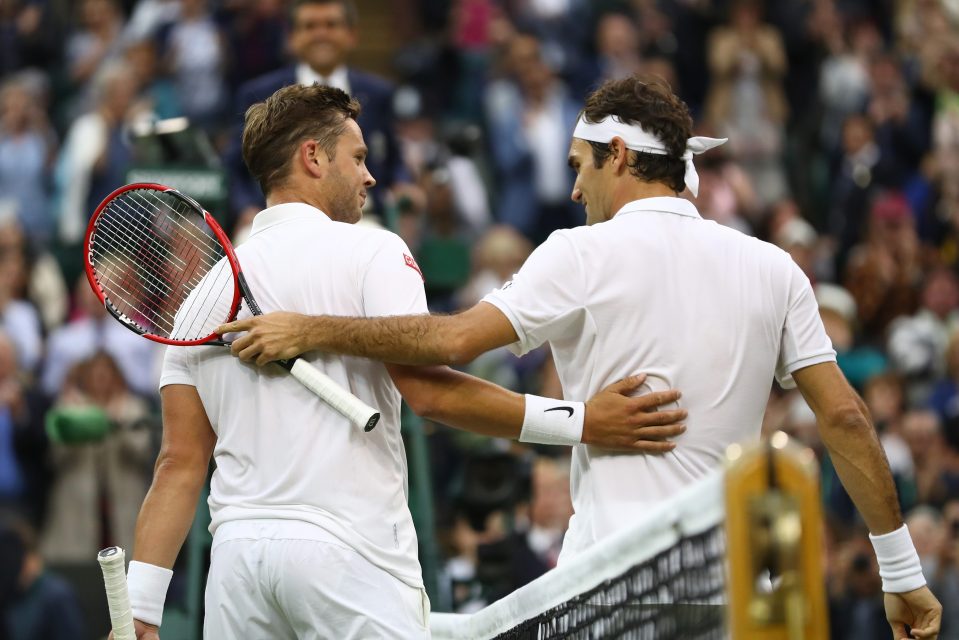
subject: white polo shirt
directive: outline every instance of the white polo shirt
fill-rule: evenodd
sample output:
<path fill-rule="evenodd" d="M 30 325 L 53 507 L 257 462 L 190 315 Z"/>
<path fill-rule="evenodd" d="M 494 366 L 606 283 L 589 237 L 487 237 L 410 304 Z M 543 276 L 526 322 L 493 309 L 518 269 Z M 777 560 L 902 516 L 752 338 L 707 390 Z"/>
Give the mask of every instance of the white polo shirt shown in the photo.
<path fill-rule="evenodd" d="M 306 359 L 365 402 L 381 410 L 381 420 L 373 431 L 364 434 L 278 366 L 260 367 L 239 361 L 224 346 L 167 347 L 160 385 L 185 384 L 196 387 L 218 439 L 214 451 L 216 466 L 209 500 L 215 544 L 227 537 L 247 537 L 241 522 L 262 519 L 289 520 L 296 537 L 303 538 L 301 521 L 317 525 L 317 539 L 335 539 L 411 586 L 423 587 L 415 533 L 407 502 L 407 465 L 400 429 L 400 396 L 383 364 L 365 359 L 309 353 Z M 265 313 L 276 310 L 347 316 L 379 316 L 427 313 L 422 277 L 405 243 L 391 232 L 332 221 L 318 209 L 302 204 L 281 204 L 258 213 L 248 240 L 236 252 L 251 291 Z M 244 304 L 240 318 L 250 315 Z"/>
<path fill-rule="evenodd" d="M 563 558 L 568 558 L 608 534 L 639 519 L 652 504 L 665 500 L 716 467 L 728 444 L 758 438 L 773 376 L 791 386 L 791 371 L 836 358 L 822 325 L 810 283 L 788 254 L 774 246 L 702 218 L 692 203 L 679 198 L 661 197 L 630 202 L 606 223 L 555 232 L 532 254 L 511 282 L 483 298 L 507 315 L 520 339 L 511 348 L 519 355 L 549 341 L 566 398 L 584 401 L 606 386 L 626 376 L 643 372 L 650 376 L 644 391 L 676 388 L 683 392 L 680 405 L 689 410 L 688 429 L 672 452 L 660 455 L 620 454 L 581 444 L 573 448 L 571 489 L 575 513 L 564 543 Z"/>

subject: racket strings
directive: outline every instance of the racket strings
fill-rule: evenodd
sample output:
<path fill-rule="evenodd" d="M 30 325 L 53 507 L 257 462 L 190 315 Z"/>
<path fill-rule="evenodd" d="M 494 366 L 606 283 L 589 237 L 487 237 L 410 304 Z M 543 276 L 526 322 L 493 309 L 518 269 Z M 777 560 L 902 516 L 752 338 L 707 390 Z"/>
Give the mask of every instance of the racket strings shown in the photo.
<path fill-rule="evenodd" d="M 231 316 L 233 297 L 233 274 L 225 257 L 225 253 L 200 212 L 179 198 L 147 189 L 125 192 L 113 200 L 100 214 L 90 245 L 93 268 L 105 296 L 116 309 L 146 332 L 174 339 L 192 340 L 209 335 L 215 326 Z"/>
<path fill-rule="evenodd" d="M 169 254 L 163 252 L 156 242 L 144 237 L 150 232 L 147 220 L 149 214 L 139 202 L 134 201 L 130 202 L 117 200 L 110 204 L 112 208 L 119 209 L 124 218 L 103 214 L 98 222 L 98 227 L 102 226 L 105 232 L 101 238 L 113 241 L 101 243 L 113 245 L 137 263 L 140 269 L 126 269 L 123 273 L 123 279 L 117 283 L 123 287 L 123 292 L 127 295 L 121 300 L 126 301 L 142 297 L 139 287 L 144 286 L 157 297 L 169 295 L 175 286 L 183 283 L 174 282 L 171 276 L 171 271 L 166 261 Z M 159 300 L 155 298 L 151 301 L 155 306 Z M 135 210 L 127 205 L 138 204 Z M 123 221 L 130 223 L 124 225 Z"/>

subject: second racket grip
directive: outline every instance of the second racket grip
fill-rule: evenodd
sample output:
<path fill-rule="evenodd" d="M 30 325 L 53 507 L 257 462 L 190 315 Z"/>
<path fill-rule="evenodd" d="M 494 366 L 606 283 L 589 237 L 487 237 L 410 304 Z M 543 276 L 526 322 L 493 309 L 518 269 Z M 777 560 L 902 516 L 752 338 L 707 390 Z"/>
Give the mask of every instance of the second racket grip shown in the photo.
<path fill-rule="evenodd" d="M 275 362 L 289 371 L 294 377 L 342 415 L 368 432 L 374 429 L 380 418 L 380 412 L 360 400 L 350 393 L 344 390 L 333 380 L 309 363 L 299 358 Z"/>

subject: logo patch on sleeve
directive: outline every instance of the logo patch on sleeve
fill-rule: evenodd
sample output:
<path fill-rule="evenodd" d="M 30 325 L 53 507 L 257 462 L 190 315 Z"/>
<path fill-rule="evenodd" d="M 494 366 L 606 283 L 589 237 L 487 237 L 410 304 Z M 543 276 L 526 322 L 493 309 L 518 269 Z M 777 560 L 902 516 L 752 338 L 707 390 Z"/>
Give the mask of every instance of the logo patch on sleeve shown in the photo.
<path fill-rule="evenodd" d="M 408 267 L 416 271 L 420 275 L 421 279 L 425 282 L 425 278 L 420 268 L 417 263 L 413 257 L 409 255 L 404 253 L 403 255 L 405 264 Z"/>

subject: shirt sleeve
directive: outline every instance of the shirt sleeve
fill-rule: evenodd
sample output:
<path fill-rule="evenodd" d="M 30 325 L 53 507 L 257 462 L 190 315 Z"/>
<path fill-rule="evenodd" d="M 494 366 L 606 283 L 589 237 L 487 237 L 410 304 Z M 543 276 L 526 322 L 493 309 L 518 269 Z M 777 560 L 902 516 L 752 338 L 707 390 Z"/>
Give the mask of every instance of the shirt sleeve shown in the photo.
<path fill-rule="evenodd" d="M 779 360 L 776 373 L 776 377 L 782 387 L 788 389 L 796 387 L 792 376 L 794 371 L 819 363 L 836 361 L 836 354 L 823 325 L 813 291 L 808 279 L 798 266 L 790 260 L 790 272 L 789 303 L 783 328 Z"/>
<path fill-rule="evenodd" d="M 569 336 L 576 332 L 585 312 L 585 278 L 580 257 L 576 252 L 570 238 L 563 232 L 555 232 L 533 252 L 512 280 L 484 297 L 482 301 L 496 306 L 510 321 L 518 337 L 518 341 L 508 347 L 515 355 L 522 355 L 546 342 Z"/>
<path fill-rule="evenodd" d="M 364 313 L 368 317 L 421 314 L 428 313 L 422 273 L 406 243 L 397 235 L 390 233 L 384 233 L 385 239 L 375 248 L 373 253 L 365 263 L 366 267 L 361 277 Z"/>
<path fill-rule="evenodd" d="M 193 371 L 190 366 L 189 355 L 191 348 L 182 346 L 167 346 L 164 353 L 159 386 L 160 390 L 165 386 L 173 384 L 182 384 L 196 387 Z"/>

